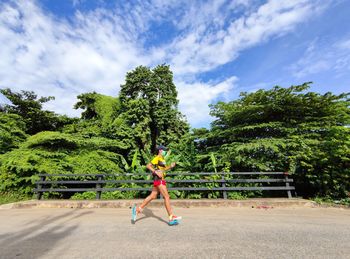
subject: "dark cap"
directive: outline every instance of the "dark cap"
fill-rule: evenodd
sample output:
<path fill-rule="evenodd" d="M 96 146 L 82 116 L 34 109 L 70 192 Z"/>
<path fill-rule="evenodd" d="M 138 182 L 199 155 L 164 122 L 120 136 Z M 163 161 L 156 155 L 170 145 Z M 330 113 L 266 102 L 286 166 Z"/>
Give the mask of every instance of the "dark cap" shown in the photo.
<path fill-rule="evenodd" d="M 168 149 L 166 147 L 162 145 L 158 145 L 156 149 L 158 150 L 156 151 L 162 150 L 166 151 Z"/>

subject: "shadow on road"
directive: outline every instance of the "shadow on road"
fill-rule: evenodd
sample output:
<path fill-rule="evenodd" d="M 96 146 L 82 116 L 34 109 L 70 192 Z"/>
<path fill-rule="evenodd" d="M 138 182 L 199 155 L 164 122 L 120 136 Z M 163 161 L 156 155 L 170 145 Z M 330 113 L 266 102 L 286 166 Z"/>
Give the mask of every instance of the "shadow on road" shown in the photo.
<path fill-rule="evenodd" d="M 85 211 L 77 214 L 75 209 L 66 213 L 55 216 L 51 216 L 37 219 L 37 221 L 32 221 L 27 223 L 25 228 L 18 231 L 15 231 L 0 235 L 0 258 L 37 258 L 47 253 L 59 241 L 72 234 L 78 226 L 77 224 L 71 225 L 66 228 L 65 223 L 93 212 L 89 211 Z"/>
<path fill-rule="evenodd" d="M 152 210 L 148 209 L 149 208 L 144 208 L 142 212 L 143 215 L 144 213 L 144 217 L 138 218 L 135 222 L 135 223 L 139 221 L 150 217 L 155 218 L 162 222 L 163 222 L 168 225 L 168 222 L 160 217 L 155 215 Z"/>

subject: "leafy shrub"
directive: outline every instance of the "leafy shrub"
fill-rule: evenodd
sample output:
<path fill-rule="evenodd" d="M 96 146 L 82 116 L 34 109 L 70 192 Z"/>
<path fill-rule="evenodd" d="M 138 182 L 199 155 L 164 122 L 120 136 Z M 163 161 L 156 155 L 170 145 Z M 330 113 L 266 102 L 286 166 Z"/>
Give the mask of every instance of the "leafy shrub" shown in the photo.
<path fill-rule="evenodd" d="M 70 199 L 75 200 L 92 200 L 96 199 L 96 192 L 84 192 L 82 193 L 75 193 L 72 197 L 71 195 Z"/>
<path fill-rule="evenodd" d="M 246 195 L 239 192 L 228 192 L 227 195 L 228 199 L 237 200 L 242 200 L 247 199 L 247 196 Z"/>

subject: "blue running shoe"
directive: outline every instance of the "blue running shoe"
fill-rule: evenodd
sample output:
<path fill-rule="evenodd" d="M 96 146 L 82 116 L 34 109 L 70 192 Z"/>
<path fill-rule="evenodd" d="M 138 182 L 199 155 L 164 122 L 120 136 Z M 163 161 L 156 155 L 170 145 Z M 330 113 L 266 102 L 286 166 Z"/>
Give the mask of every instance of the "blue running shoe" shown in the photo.
<path fill-rule="evenodd" d="M 136 204 L 134 204 L 132 208 L 132 222 L 135 223 L 137 215 L 136 206 Z"/>
<path fill-rule="evenodd" d="M 177 225 L 179 224 L 181 219 L 183 218 L 180 216 L 171 215 L 171 217 L 169 219 L 169 224 L 170 226 Z"/>
<path fill-rule="evenodd" d="M 171 220 L 171 222 L 170 220 L 168 224 L 171 226 L 178 225 L 179 223 L 179 221 L 177 220 Z"/>

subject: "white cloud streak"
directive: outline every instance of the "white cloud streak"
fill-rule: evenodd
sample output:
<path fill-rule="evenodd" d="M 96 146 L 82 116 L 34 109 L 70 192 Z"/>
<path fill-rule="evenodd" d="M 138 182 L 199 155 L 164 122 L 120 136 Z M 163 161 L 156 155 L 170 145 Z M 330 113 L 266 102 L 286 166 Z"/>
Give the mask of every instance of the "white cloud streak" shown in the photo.
<path fill-rule="evenodd" d="M 138 1 L 132 4 L 127 2 L 123 5 L 116 4 L 114 8 L 106 9 L 101 7 L 94 10 L 84 12 L 78 11 L 69 20 L 48 13 L 40 6 L 40 2 L 20 0 L 0 3 L 0 87 L 9 87 L 14 90 L 32 90 L 43 96 L 53 95 L 57 98 L 46 106 L 59 113 L 78 115 L 72 108 L 78 94 L 92 91 L 116 96 L 127 72 L 139 65 L 152 66 L 163 63 L 170 63 L 178 89 L 181 109 L 193 126 L 199 126 L 209 121 L 208 104 L 228 94 L 238 79 L 233 75 L 215 84 L 201 81 L 197 79 L 199 75 L 232 61 L 245 49 L 290 32 L 299 24 L 311 17 L 325 6 L 324 2 L 303 0 L 287 1 L 271 0 L 260 6 L 254 0 L 226 1 L 164 1 L 160 0 Z M 165 43 L 152 42 L 152 26 L 161 25 L 167 22 L 173 25 L 174 37 Z M 77 6 L 83 2 L 73 0 L 72 5 Z"/>
<path fill-rule="evenodd" d="M 296 63 L 290 66 L 289 69 L 293 74 L 296 78 L 301 78 L 316 74 L 321 73 L 325 71 L 333 71 L 336 77 L 338 77 L 345 73 L 349 73 L 350 69 L 350 40 L 348 37 L 337 42 L 327 42 L 327 44 L 318 41 L 317 39 L 311 42 L 305 52 L 300 59 L 296 61 Z"/>
<path fill-rule="evenodd" d="M 238 56 L 240 51 L 260 43 L 266 41 L 272 37 L 280 36 L 293 30 L 296 25 L 304 21 L 309 17 L 311 13 L 315 13 L 322 9 L 317 1 L 308 1 L 304 0 L 294 1 L 286 1 L 272 0 L 261 6 L 254 12 L 228 22 L 229 25 L 225 29 L 225 24 L 216 23 L 215 20 L 208 25 L 201 23 L 196 27 L 183 36 L 175 39 L 172 44 L 167 47 L 167 52 L 170 54 L 168 58 L 170 62 L 175 68 L 175 72 L 180 74 L 205 72 L 232 61 Z M 195 20 L 202 21 L 207 12 L 201 12 L 201 8 L 196 16 L 190 19 L 190 24 L 196 24 Z M 217 6 L 212 9 L 213 14 L 208 17 L 220 17 L 222 6 Z M 227 17 L 224 12 L 223 18 Z M 215 30 L 211 31 L 214 26 Z"/>

